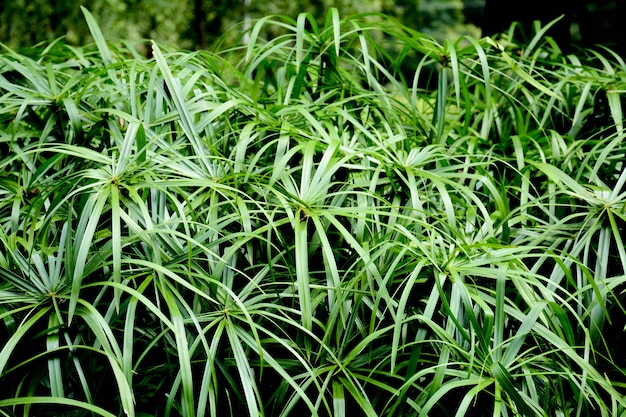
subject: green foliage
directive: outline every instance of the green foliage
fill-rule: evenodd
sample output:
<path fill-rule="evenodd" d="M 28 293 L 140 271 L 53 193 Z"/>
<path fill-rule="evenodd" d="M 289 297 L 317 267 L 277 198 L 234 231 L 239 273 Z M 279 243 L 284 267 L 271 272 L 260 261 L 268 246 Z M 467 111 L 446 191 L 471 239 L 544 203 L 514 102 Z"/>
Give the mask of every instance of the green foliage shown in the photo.
<path fill-rule="evenodd" d="M 432 0 L 394 2 L 390 0 L 371 0 L 355 2 L 343 0 L 303 0 L 295 1 L 279 0 L 268 2 L 249 0 L 92 0 L 88 5 L 108 39 L 123 39 L 134 43 L 146 39 L 153 39 L 162 44 L 175 45 L 179 48 L 208 49 L 226 32 L 236 30 L 237 36 L 241 36 L 251 21 L 270 15 L 288 16 L 295 19 L 301 12 L 310 13 L 321 25 L 329 9 L 335 8 L 344 16 L 362 13 L 385 13 L 396 18 L 410 27 L 433 34 L 439 39 L 448 36 L 455 38 L 464 34 L 479 35 L 476 25 L 464 23 L 463 5 L 462 1 Z M 90 33 L 84 22 L 78 3 L 65 0 L 58 0 L 52 3 L 41 0 L 26 1 L 10 1 L 0 11 L 0 41 L 12 48 L 30 47 L 41 42 L 49 42 L 62 36 L 68 44 L 83 45 L 90 41 Z M 268 29 L 266 36 L 274 35 L 273 31 Z M 140 48 L 142 53 L 150 52 Z"/>
<path fill-rule="evenodd" d="M 503 38 L 438 42 L 377 13 L 344 18 L 333 8 L 321 26 L 311 14 L 259 19 L 251 29 L 245 46 L 224 44 L 220 52 L 179 52 L 153 42 L 149 59 L 122 43 L 108 43 L 90 12 L 84 14 L 96 44 L 79 49 L 57 41 L 23 55 L 7 49 L 0 57 L 0 248 L 0 414 L 24 415 L 317 416 L 481 416 L 626 415 L 626 364 L 619 348 L 625 320 L 623 293 L 626 277 L 624 136 L 622 102 L 626 65 L 612 54 L 585 51 L 583 59 L 565 55 L 541 33 L 523 49 Z"/>

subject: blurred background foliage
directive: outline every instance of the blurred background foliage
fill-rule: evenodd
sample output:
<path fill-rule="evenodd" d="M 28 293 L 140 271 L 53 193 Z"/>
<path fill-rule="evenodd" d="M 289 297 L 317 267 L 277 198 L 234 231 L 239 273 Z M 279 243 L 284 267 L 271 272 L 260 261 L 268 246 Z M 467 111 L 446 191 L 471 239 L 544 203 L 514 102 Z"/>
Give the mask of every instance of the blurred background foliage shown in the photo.
<path fill-rule="evenodd" d="M 382 12 L 395 17 L 407 26 L 429 33 L 438 38 L 463 34 L 480 35 L 479 20 L 484 1 L 439 0 L 287 0 L 260 1 L 254 0 L 93 0 L 86 5 L 96 18 L 107 37 L 131 40 L 150 39 L 188 49 L 208 48 L 223 33 L 246 20 L 274 14 L 296 16 L 302 12 L 309 12 L 323 20 L 329 7 L 337 7 L 343 17 L 357 13 Z M 0 9 L 0 41 L 13 49 L 65 37 L 67 43 L 77 45 L 90 41 L 88 31 L 79 8 L 80 3 L 72 0 L 3 0 Z"/>
<path fill-rule="evenodd" d="M 240 35 L 250 21 L 269 15 L 287 15 L 295 18 L 299 13 L 309 12 L 323 20 L 328 9 L 335 6 L 343 17 L 359 13 L 382 13 L 395 18 L 407 26 L 432 36 L 439 41 L 467 35 L 478 37 L 507 31 L 513 21 L 523 21 L 517 32 L 532 31 L 532 20 L 540 18 L 545 23 L 564 12 L 568 14 L 561 22 L 560 29 L 567 27 L 567 39 L 585 47 L 600 43 L 610 47 L 623 55 L 626 42 L 626 32 L 620 29 L 620 17 L 626 6 L 625 0 L 532 0 L 512 4 L 498 0 L 361 0 L 357 2 L 348 0 L 275 0 L 271 1 L 249 0 L 91 0 L 87 7 L 95 16 L 107 39 L 123 39 L 131 42 L 149 39 L 181 49 L 208 49 L 227 31 L 236 36 Z M 0 0 L 0 42 L 12 49 L 28 47 L 62 38 L 68 45 L 82 45 L 92 41 L 77 2 L 72 0 Z M 559 41 L 558 27 L 550 30 Z M 138 46 L 141 52 L 148 53 L 147 49 Z"/>
<path fill-rule="evenodd" d="M 99 23 L 107 38 L 132 41 L 150 39 L 184 49 L 209 49 L 221 35 L 235 27 L 234 35 L 246 27 L 245 22 L 269 15 L 287 15 L 295 18 L 300 12 L 309 12 L 323 20 L 329 7 L 337 7 L 342 17 L 358 13 L 381 12 L 393 17 L 409 27 L 431 35 L 438 40 L 457 38 L 464 35 L 479 37 L 484 33 L 506 30 L 512 20 L 534 19 L 538 16 L 552 16 L 550 9 L 556 9 L 558 15 L 563 8 L 570 16 L 565 19 L 571 28 L 573 41 L 584 46 L 600 43 L 619 48 L 626 44 L 624 32 L 618 22 L 623 0 L 572 1 L 560 0 L 537 0 L 531 5 L 525 2 L 510 3 L 499 0 L 277 0 L 270 1 L 249 0 L 91 0 L 87 6 Z M 2 0 L 0 10 L 0 42 L 11 48 L 28 47 L 63 37 L 66 43 L 73 45 L 85 44 L 91 40 L 79 7 L 80 3 L 70 0 Z"/>

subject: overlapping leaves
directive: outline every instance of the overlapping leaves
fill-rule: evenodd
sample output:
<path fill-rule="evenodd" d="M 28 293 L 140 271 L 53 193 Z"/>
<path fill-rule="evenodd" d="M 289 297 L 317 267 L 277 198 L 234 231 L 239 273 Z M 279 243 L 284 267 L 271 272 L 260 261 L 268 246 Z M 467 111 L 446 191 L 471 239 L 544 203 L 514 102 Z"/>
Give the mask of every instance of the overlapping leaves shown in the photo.
<path fill-rule="evenodd" d="M 618 59 L 591 53 L 585 63 L 564 56 L 540 35 L 523 51 L 505 41 L 463 39 L 441 45 L 378 14 L 341 19 L 333 10 L 322 27 L 311 17 L 262 19 L 251 31 L 247 45 L 218 53 L 175 53 L 153 43 L 151 60 L 107 43 L 89 13 L 84 11 L 96 43 L 93 48 L 71 49 L 57 42 L 35 59 L 8 51 L 0 56 L 2 176 L 0 180 L 0 338 L 1 412 L 7 415 L 92 413 L 102 415 L 368 415 L 623 415 L 624 366 L 607 329 L 620 329 L 626 260 L 623 242 L 625 174 L 620 92 L 624 68 Z M 435 89 L 423 88 L 428 77 L 436 80 Z M 279 34 L 267 41 L 263 35 L 268 28 Z M 606 92 L 604 107 L 594 100 Z"/>

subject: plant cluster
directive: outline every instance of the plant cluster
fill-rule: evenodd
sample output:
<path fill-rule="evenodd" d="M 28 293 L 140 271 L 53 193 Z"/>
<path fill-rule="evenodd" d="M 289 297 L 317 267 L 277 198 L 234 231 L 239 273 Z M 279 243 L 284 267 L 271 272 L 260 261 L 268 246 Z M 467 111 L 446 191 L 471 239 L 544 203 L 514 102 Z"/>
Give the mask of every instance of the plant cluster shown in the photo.
<path fill-rule="evenodd" d="M 107 44 L 89 12 L 84 12 L 96 44 L 78 49 L 59 42 L 23 55 L 4 49 L 0 62 L 0 415 L 205 416 L 554 416 L 626 416 L 626 364 L 619 348 L 624 330 L 626 151 L 622 106 L 626 64 L 608 51 L 564 55 L 541 30 L 529 45 L 515 45 L 502 38 L 439 43 L 378 14 L 342 18 L 332 9 L 322 27 L 310 16 L 262 18 L 252 27 L 243 46 L 221 48 L 217 53 L 170 51 L 154 42 L 150 59 L 123 44 Z M 265 41 L 267 29 L 282 34 Z"/>

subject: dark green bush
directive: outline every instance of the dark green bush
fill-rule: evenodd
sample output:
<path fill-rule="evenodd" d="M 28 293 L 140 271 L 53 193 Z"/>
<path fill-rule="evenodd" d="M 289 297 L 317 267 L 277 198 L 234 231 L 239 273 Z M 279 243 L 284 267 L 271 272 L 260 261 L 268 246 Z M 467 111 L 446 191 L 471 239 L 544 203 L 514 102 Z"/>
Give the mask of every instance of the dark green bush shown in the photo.
<path fill-rule="evenodd" d="M 542 33 L 522 49 L 504 39 L 462 39 L 442 45 L 381 15 L 363 15 L 342 19 L 332 10 L 322 28 L 310 16 L 261 18 L 251 30 L 247 43 L 218 53 L 170 51 L 154 43 L 151 58 L 142 58 L 124 45 L 106 43 L 89 13 L 85 13 L 96 43 L 81 49 L 57 43 L 30 55 L 4 51 L 0 57 L 0 176 L 0 412 L 4 415 L 333 415 L 401 416 L 626 415 L 624 364 L 619 348 L 624 326 L 623 292 L 626 267 L 624 243 L 625 153 L 622 108 L 624 65 L 616 56 L 588 51 L 567 57 Z M 285 34 L 268 41 L 258 34 L 275 27 Z M 426 77 L 436 81 L 434 90 L 424 88 Z"/>

